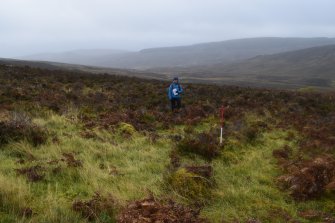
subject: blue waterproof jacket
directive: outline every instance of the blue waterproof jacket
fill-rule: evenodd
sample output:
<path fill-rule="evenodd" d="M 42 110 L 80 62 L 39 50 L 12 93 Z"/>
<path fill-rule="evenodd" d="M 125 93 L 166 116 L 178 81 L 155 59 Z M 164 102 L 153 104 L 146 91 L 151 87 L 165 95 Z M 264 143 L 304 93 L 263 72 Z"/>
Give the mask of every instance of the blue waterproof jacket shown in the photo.
<path fill-rule="evenodd" d="M 169 88 L 168 93 L 169 100 L 175 99 L 179 99 L 182 97 L 179 95 L 183 93 L 183 90 L 180 84 L 178 83 L 172 83 Z"/>

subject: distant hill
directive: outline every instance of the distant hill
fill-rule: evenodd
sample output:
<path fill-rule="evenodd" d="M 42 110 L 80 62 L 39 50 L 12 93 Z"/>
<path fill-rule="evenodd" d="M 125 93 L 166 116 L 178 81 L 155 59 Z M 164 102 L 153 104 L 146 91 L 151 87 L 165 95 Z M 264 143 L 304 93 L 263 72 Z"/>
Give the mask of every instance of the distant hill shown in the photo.
<path fill-rule="evenodd" d="M 126 55 L 130 52 L 122 50 L 102 49 L 80 49 L 82 50 L 77 50 L 55 53 L 44 53 L 25 56 L 20 57 L 17 59 L 28 60 L 49 61 L 56 62 L 73 64 L 86 65 L 94 66 L 100 63 L 101 59 L 103 62 L 105 58 L 117 58 L 121 55 Z"/>
<path fill-rule="evenodd" d="M 26 66 L 44 69 L 53 70 L 67 70 L 74 71 L 78 72 L 79 71 L 91 73 L 96 74 L 105 74 L 118 75 L 131 76 L 143 78 L 154 79 L 166 80 L 168 75 L 163 74 L 159 74 L 148 71 L 143 71 L 126 69 L 108 68 L 89 66 L 74 64 L 61 63 L 57 62 L 39 61 L 15 60 L 17 59 L 0 58 L 0 65 L 4 65 L 12 67 L 13 66 Z"/>
<path fill-rule="evenodd" d="M 181 78 L 183 82 L 221 84 L 259 87 L 282 88 L 301 88 L 313 86 L 317 88 L 335 90 L 335 44 L 281 53 L 269 55 L 258 56 L 231 64 L 219 63 L 208 65 L 198 66 L 166 68 L 156 68 L 143 71 L 124 69 L 107 68 L 48 62 L 14 61 L 10 64 L 7 59 L 3 63 L 7 64 L 36 66 L 39 67 L 53 69 L 65 69 L 78 70 L 95 73 L 103 73 L 125 75 L 164 80 L 170 80 L 177 73 Z"/>
<path fill-rule="evenodd" d="M 335 44 L 335 38 L 287 38 L 265 37 L 263 38 L 254 38 L 230 40 L 219 42 L 205 43 L 186 46 L 158 48 L 146 49 L 137 52 L 115 51 L 92 51 L 88 50 L 74 51 L 56 54 L 50 54 L 36 55 L 25 57 L 22 59 L 35 60 L 41 60 L 97 66 L 134 69 L 146 69 L 162 67 L 178 67 L 201 66 L 220 63 L 225 64 L 235 63 L 250 58 L 260 55 L 272 54 L 302 49 L 311 47 Z"/>
<path fill-rule="evenodd" d="M 0 58 L 0 65 L 15 66 L 27 66 L 36 67 L 44 69 L 48 69 L 52 70 L 59 69 L 59 66 L 57 66 L 58 63 L 49 62 L 39 61 L 28 61 L 12 59 L 4 58 Z"/>
<path fill-rule="evenodd" d="M 335 45 L 328 45 L 330 46 L 325 46 L 309 48 L 290 52 L 275 54 L 271 55 L 257 56 L 240 63 L 228 65 L 221 64 L 223 69 L 219 72 L 231 73 L 235 73 L 248 74 L 248 73 L 264 75 L 270 74 L 274 74 L 299 75 L 303 74 L 306 76 L 316 75 L 320 75 L 328 77 L 334 77 L 335 73 Z"/>
<path fill-rule="evenodd" d="M 335 77 L 335 45 L 326 45 L 328 46 L 315 47 L 289 52 L 270 55 L 257 56 L 238 63 L 230 64 L 219 63 L 219 64 L 204 66 L 197 66 L 180 69 L 176 68 L 172 69 L 153 69 L 154 72 L 169 73 L 178 72 L 189 78 L 197 78 L 209 80 L 211 79 L 216 81 L 229 83 L 238 81 L 246 83 L 265 86 L 274 85 L 289 86 L 291 85 L 296 87 L 303 86 L 331 87 L 334 85 Z"/>

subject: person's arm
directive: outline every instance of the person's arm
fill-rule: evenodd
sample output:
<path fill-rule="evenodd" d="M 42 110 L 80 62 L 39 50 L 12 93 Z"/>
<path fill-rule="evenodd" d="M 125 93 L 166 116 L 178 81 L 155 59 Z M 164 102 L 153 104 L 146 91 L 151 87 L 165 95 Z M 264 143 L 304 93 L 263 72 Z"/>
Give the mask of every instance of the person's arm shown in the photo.
<path fill-rule="evenodd" d="M 171 84 L 168 91 L 168 95 L 170 101 L 172 98 L 172 85 Z"/>
<path fill-rule="evenodd" d="M 183 89 L 181 85 L 179 85 L 178 93 L 180 94 L 183 93 Z"/>

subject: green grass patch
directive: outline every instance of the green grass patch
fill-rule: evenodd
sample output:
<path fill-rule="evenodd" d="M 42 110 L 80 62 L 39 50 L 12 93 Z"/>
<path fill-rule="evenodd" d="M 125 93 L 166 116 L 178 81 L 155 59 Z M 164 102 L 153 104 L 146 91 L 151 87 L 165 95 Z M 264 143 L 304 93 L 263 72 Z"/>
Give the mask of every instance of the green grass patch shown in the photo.
<path fill-rule="evenodd" d="M 112 131 L 106 131 L 94 130 L 98 136 L 98 139 L 86 139 L 80 136 L 81 126 L 61 116 L 53 115 L 46 119 L 36 119 L 34 122 L 48 129 L 53 138 L 57 138 L 56 143 L 50 139 L 47 143 L 36 148 L 26 141 L 20 141 L 6 145 L 0 151 L 1 202 L 3 206 L 0 210 L 0 219 L 14 219 L 18 222 L 83 222 L 81 216 L 70 209 L 75 199 L 89 199 L 97 191 L 103 194 L 110 194 L 123 205 L 129 200 L 140 199 L 148 195 L 149 191 L 158 196 L 162 193 L 163 175 L 169 160 L 170 143 L 169 139 L 163 139 L 153 143 L 145 136 L 139 133 L 133 132 L 131 138 L 116 134 Z M 42 165 L 44 176 L 43 180 L 36 182 L 29 182 L 26 176 L 17 174 L 14 169 L 32 166 Z M 64 158 L 64 153 L 69 153 L 82 163 L 82 166 L 74 167 L 68 165 Z M 35 214 L 25 220 L 21 214 L 21 210 L 26 206 L 30 207 Z M 17 163 L 21 158 L 23 163 Z"/>
<path fill-rule="evenodd" d="M 124 205 L 130 200 L 143 199 L 151 193 L 158 197 L 170 196 L 181 203 L 194 204 L 194 200 L 201 201 L 204 206 L 201 214 L 212 222 L 233 221 L 244 221 L 250 218 L 255 218 L 265 222 L 287 222 L 287 215 L 302 222 L 309 222 L 297 216 L 299 211 L 314 210 L 332 213 L 335 207 L 333 194 L 326 194 L 321 199 L 298 203 L 294 201 L 288 194 L 277 187 L 275 180 L 281 173 L 272 154 L 273 150 L 283 148 L 286 144 L 296 151 L 297 146 L 296 137 L 292 137 L 292 131 L 264 129 L 258 133 L 256 140 L 251 141 L 240 139 L 237 132 L 225 139 L 225 145 L 218 156 L 210 160 L 196 154 L 190 155 L 181 155 L 181 167 L 171 174 L 169 183 L 166 178 L 170 160 L 169 156 L 175 145 L 172 135 L 179 135 L 183 138 L 189 131 L 184 125 L 165 131 L 156 131 L 159 136 L 154 143 L 147 135 L 133 130 L 132 126 L 125 124 L 109 130 L 93 129 L 89 130 L 94 137 L 87 138 L 82 135 L 83 127 L 74 120 L 58 115 L 52 114 L 47 118 L 33 119 L 34 123 L 48 130 L 50 135 L 47 142 L 36 147 L 26 140 L 11 142 L 1 147 L 0 154 L 0 218 L 2 222 L 86 222 L 82 214 L 73 210 L 72 205 L 75 200 L 89 201 L 96 191 L 103 196 L 112 196 L 120 205 Z M 183 166 L 208 164 L 214 167 L 210 185 L 203 179 L 193 173 L 185 172 Z M 31 167 L 32 166 L 42 166 L 43 179 L 31 183 L 25 175 L 19 175 L 14 169 Z M 195 127 L 195 134 L 212 130 L 218 127 L 216 117 L 210 117 L 206 122 Z M 262 123 L 263 119 L 252 114 L 246 117 L 247 123 Z M 69 154 L 80 165 L 71 165 L 64 154 Z M 98 221 L 103 222 L 107 219 L 114 220 L 107 216 L 102 216 Z M 33 210 L 29 217 L 24 213 L 28 210 Z"/>
<path fill-rule="evenodd" d="M 211 222 L 233 221 L 236 220 L 245 221 L 251 218 L 259 219 L 262 222 L 287 222 L 288 216 L 294 219 L 298 219 L 302 222 L 309 222 L 298 217 L 298 212 L 302 210 L 311 210 L 331 211 L 330 207 L 334 207 L 334 203 L 331 197 L 327 196 L 320 200 L 297 203 L 285 192 L 279 189 L 275 181 L 280 174 L 275 158 L 272 155 L 272 151 L 287 145 L 296 148 L 296 142 L 287 140 L 288 132 L 276 130 L 262 134 L 261 138 L 256 143 L 250 144 L 237 144 L 233 140 L 229 141 L 222 155 L 221 159 L 217 159 L 212 162 L 214 169 L 214 177 L 217 187 L 214 191 L 213 202 L 207 206 L 202 212 L 203 216 L 209 218 Z"/>

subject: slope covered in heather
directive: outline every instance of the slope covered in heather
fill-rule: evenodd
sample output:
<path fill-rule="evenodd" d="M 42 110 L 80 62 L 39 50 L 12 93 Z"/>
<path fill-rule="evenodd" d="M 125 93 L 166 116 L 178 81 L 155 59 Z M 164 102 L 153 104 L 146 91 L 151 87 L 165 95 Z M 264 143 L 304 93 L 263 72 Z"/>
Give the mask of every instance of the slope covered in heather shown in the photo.
<path fill-rule="evenodd" d="M 335 114 L 334 93 L 306 93 L 291 91 L 214 86 L 193 84 L 183 84 L 185 91 L 182 110 L 178 113 L 170 112 L 166 95 L 167 82 L 111 75 L 92 74 L 83 72 L 9 66 L 0 65 L 0 72 L 0 161 L 0 218 L 2 222 L 141 222 L 149 220 L 171 222 L 287 222 L 291 221 L 310 222 L 334 222 L 334 211 L 335 153 L 334 148 Z M 219 145 L 220 122 L 217 108 L 226 105 L 224 133 L 224 143 Z"/>

